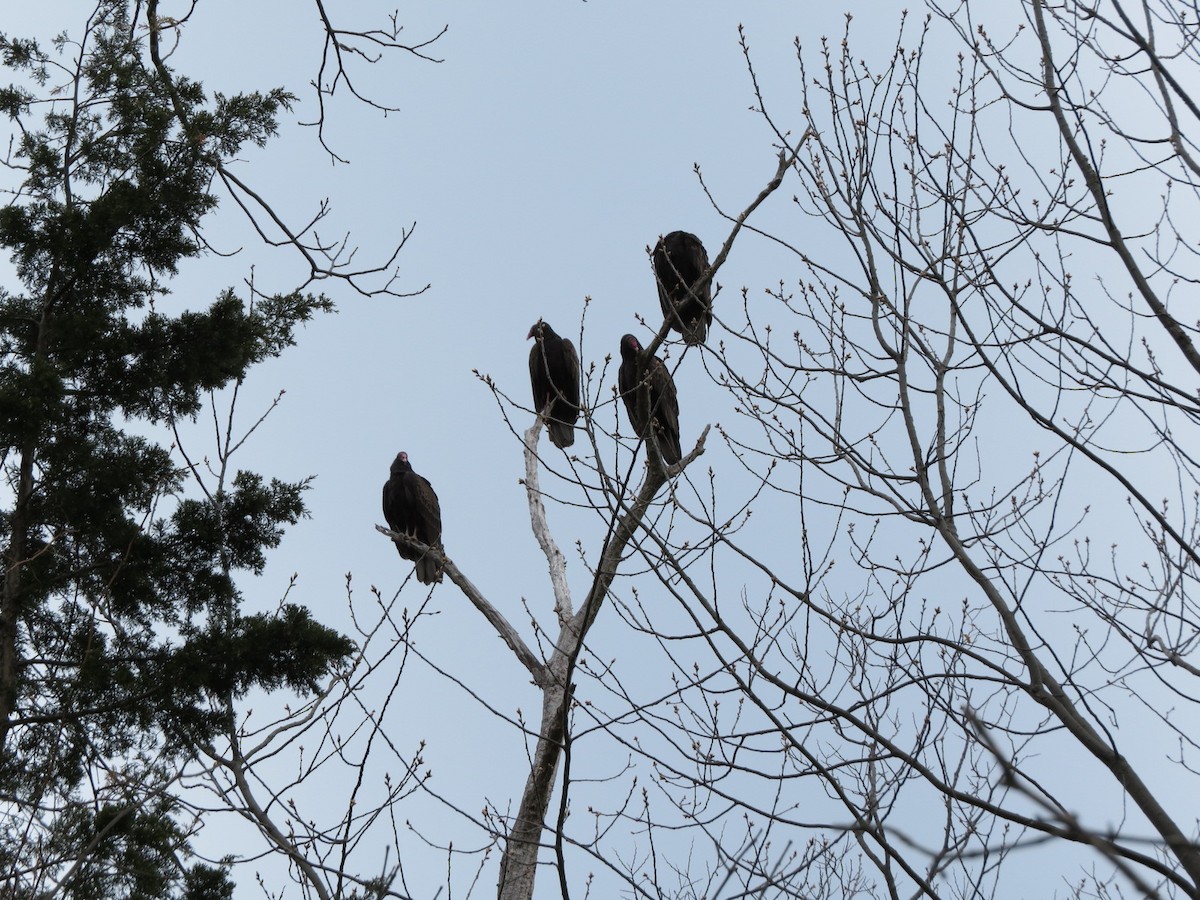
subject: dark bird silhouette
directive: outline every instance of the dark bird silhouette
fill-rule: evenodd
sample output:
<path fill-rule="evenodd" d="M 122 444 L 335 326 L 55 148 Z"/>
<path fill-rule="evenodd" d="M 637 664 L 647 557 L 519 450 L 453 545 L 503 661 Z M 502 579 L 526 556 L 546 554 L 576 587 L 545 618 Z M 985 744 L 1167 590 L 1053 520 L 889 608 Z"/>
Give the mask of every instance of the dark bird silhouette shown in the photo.
<path fill-rule="evenodd" d="M 580 363 L 572 342 L 559 336 L 548 324 L 539 319 L 530 329 L 526 339 L 536 339 L 528 357 L 534 405 L 535 410 L 545 418 L 550 439 L 559 449 L 571 446 L 574 441 L 574 426 L 579 416 L 580 388 Z"/>
<path fill-rule="evenodd" d="M 391 465 L 389 480 L 383 485 L 382 504 L 384 516 L 391 530 L 408 535 L 443 553 L 441 534 L 442 529 L 439 501 L 429 482 L 412 470 L 407 453 L 400 452 Z M 431 557 L 396 541 L 397 549 L 402 558 L 416 562 L 416 575 L 419 582 L 429 584 L 442 581 L 442 569 Z"/>
<path fill-rule="evenodd" d="M 695 345 L 704 343 L 712 317 L 711 280 L 698 284 L 709 265 L 708 256 L 699 238 L 688 232 L 674 231 L 659 239 L 653 251 L 652 260 L 663 314 L 672 329 L 680 333 L 687 344 Z"/>
<path fill-rule="evenodd" d="M 640 383 L 647 389 L 639 392 L 638 361 L 643 348 L 635 336 L 626 333 L 620 343 L 622 362 L 618 372 L 618 387 L 625 405 L 631 425 L 639 436 L 649 442 L 651 424 L 664 462 L 669 465 L 677 464 L 682 456 L 680 443 L 679 412 L 676 388 L 672 376 L 665 363 L 657 357 L 648 357 Z"/>

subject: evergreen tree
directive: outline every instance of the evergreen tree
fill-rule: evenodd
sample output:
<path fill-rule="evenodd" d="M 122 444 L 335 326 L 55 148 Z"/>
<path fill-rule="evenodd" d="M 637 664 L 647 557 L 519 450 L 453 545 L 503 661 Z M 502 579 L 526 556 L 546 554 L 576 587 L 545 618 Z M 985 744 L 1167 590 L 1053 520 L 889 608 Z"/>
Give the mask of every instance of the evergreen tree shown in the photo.
<path fill-rule="evenodd" d="M 54 890 L 74 897 L 226 897 L 233 889 L 226 874 L 188 859 L 186 824 L 178 821 L 167 786 L 192 745 L 231 728 L 232 701 L 254 688 L 310 692 L 353 648 L 349 640 L 313 621 L 306 609 L 289 604 L 268 615 L 244 615 L 235 575 L 259 572 L 286 527 L 304 515 L 303 486 L 242 470 L 199 499 L 184 496 L 188 471 L 154 435 L 197 413 L 208 392 L 239 382 L 252 366 L 292 345 L 295 326 L 331 305 L 326 298 L 298 292 L 247 302 L 230 289 L 201 311 L 186 308 L 166 287 L 182 261 L 203 252 L 203 217 L 214 209 L 213 173 L 241 147 L 268 141 L 292 98 L 284 91 L 208 97 L 200 85 L 153 62 L 124 2 L 101 0 L 76 44 L 59 37 L 54 48 L 0 34 L 0 54 L 14 84 L 0 90 L 0 109 L 15 127 L 8 201 L 0 212 L 0 243 L 14 264 L 18 282 L 0 286 L 0 428 L 6 484 L 0 530 L 5 570 L 0 600 L 0 894 L 33 897 Z"/>

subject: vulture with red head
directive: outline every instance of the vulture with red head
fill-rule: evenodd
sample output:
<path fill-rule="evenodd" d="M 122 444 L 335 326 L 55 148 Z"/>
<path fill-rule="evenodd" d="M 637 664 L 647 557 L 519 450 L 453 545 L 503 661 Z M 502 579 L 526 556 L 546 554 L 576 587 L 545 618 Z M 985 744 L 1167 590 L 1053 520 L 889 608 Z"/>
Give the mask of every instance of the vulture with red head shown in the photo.
<path fill-rule="evenodd" d="M 639 436 L 649 442 L 652 428 L 664 462 L 670 466 L 678 463 L 682 456 L 680 443 L 679 412 L 676 388 L 672 376 L 665 363 L 657 357 L 646 358 L 639 382 L 639 360 L 643 348 L 635 336 L 627 334 L 621 338 L 620 347 L 622 362 L 618 372 L 618 388 L 624 402 L 631 425 Z"/>
<path fill-rule="evenodd" d="M 578 356 L 572 342 L 559 336 L 548 324 L 540 319 L 530 330 L 526 338 L 536 340 L 529 354 L 529 366 L 535 411 L 544 417 L 551 441 L 560 448 L 571 446 L 574 441 L 574 427 L 580 412 L 580 365 Z"/>
<path fill-rule="evenodd" d="M 685 342 L 690 345 L 704 344 L 712 317 L 711 281 L 700 282 L 709 265 L 708 256 L 699 238 L 688 232 L 674 231 L 659 239 L 653 251 L 652 260 L 662 311 L 673 330 L 681 333 Z"/>
<path fill-rule="evenodd" d="M 443 549 L 441 542 L 441 518 L 438 498 L 428 481 L 413 471 L 406 452 L 399 452 L 390 468 L 390 477 L 383 487 L 382 502 L 384 516 L 391 530 L 411 536 L 441 553 Z M 415 562 L 417 579 L 424 585 L 442 581 L 442 569 L 429 555 L 395 541 L 398 552 L 402 558 Z"/>

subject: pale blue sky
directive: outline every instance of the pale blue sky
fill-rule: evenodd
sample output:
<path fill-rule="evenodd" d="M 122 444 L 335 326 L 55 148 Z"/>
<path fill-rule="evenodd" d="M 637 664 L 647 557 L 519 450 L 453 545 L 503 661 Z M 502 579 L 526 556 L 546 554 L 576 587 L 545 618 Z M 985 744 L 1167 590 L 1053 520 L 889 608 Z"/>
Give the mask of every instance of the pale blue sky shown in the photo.
<path fill-rule="evenodd" d="M 886 58 L 904 4 L 863 0 L 823 4 L 544 0 L 520 5 L 489 2 L 409 3 L 399 11 L 411 41 L 449 30 L 428 52 L 441 64 L 400 57 L 354 71 L 366 93 L 400 109 L 386 117 L 341 98 L 330 113 L 330 141 L 351 165 L 331 165 L 309 130 L 294 125 L 314 114 L 308 91 L 320 38 L 313 12 L 300 0 L 272 4 L 202 0 L 172 61 L 179 70 L 225 92 L 284 85 L 301 96 L 296 112 L 266 151 L 246 151 L 238 173 L 295 220 L 306 219 L 326 195 L 334 205 L 327 234 L 351 232 L 365 261 L 384 253 L 414 221 L 417 228 L 401 258 L 401 287 L 431 289 L 413 299 L 362 298 L 327 283 L 340 312 L 310 324 L 296 350 L 253 373 L 242 396 L 241 419 L 251 423 L 280 389 L 288 391 L 281 405 L 239 457 L 242 466 L 290 480 L 316 475 L 308 500 L 312 517 L 292 530 L 260 579 L 244 583 L 249 609 L 271 609 L 298 572 L 290 600 L 308 605 L 323 622 L 346 629 L 344 578 L 350 572 L 360 598 L 374 585 L 389 598 L 412 569 L 380 534 L 380 489 L 396 451 L 404 450 L 441 497 L 446 552 L 531 641 L 523 600 L 547 628 L 554 621 L 546 565 L 529 530 L 520 447 L 473 368 L 489 375 L 519 404 L 529 404 L 526 332 L 540 316 L 577 341 L 584 366 L 604 361 L 641 313 L 658 320 L 658 303 L 644 248 L 676 228 L 696 232 L 713 254 L 729 230 L 704 195 L 691 167 L 698 162 L 719 204 L 734 214 L 752 200 L 776 169 L 773 137 L 758 115 L 736 28 L 743 22 L 767 101 L 781 123 L 799 123 L 795 36 L 809 53 L 824 34 L 840 41 L 847 11 L 855 13 L 855 47 Z M 524 746 L 511 728 L 430 668 L 414 661 L 389 716 L 401 743 L 424 739 L 435 788 L 473 814 L 486 802 L 515 807 L 526 773 Z M 449 669 L 502 713 L 536 718 L 540 699 L 526 672 L 449 582 L 435 589 L 432 620 L 420 630 L 420 651 Z M 173 289 L 181 302 L 200 306 L 255 268 L 260 290 L 289 290 L 297 270 L 286 250 L 264 250 L 228 204 L 205 235 L 223 250 L 246 248 L 233 259 L 209 259 L 187 266 Z M 798 263 L 764 239 L 745 232 L 719 277 L 722 305 L 801 276 Z M 685 452 L 706 424 L 733 420 L 730 402 L 688 358 L 692 370 L 677 375 Z M 594 561 L 603 524 L 590 513 L 550 506 L 550 516 L 578 602 L 589 580 L 573 549 L 578 538 Z M 59 2 L 5 12 L 7 33 L 74 27 L 86 4 Z M 401 812 L 439 840 L 478 843 L 479 836 L 438 803 L 418 797 Z M 806 226 L 787 183 L 752 219 L 803 245 Z M 604 659 L 641 651 L 608 609 L 590 641 Z M 409 865 L 416 896 L 441 879 L 445 858 L 416 844 Z M 737 494 L 736 465 L 714 434 L 698 467 L 723 473 Z M 585 759 L 595 774 L 619 770 L 625 755 L 616 747 L 611 758 Z M 765 540 L 786 540 L 786 522 L 762 522 Z M 424 594 L 410 583 L 401 605 L 416 608 Z M 545 475 L 542 486 L 571 500 L 578 497 Z M 578 334 L 585 295 L 592 298 L 583 341 Z M 650 602 L 660 590 L 653 577 L 638 584 Z M 557 896 L 557 886 L 543 875 L 540 895 Z M 813 228 L 813 241 L 833 241 L 828 232 Z M 202 427 L 191 452 L 205 452 Z M 531 419 L 519 412 L 513 424 L 523 430 Z M 482 879 L 490 895 L 495 862 Z M 239 897 L 256 894 L 248 879 Z M 607 885 L 592 896 L 616 896 Z"/>
<path fill-rule="evenodd" d="M 249 610 L 272 608 L 298 572 L 289 600 L 308 605 L 323 622 L 348 629 L 343 578 L 351 572 L 360 599 L 373 584 L 389 598 L 412 569 L 372 527 L 381 521 L 379 491 L 395 452 L 403 449 L 441 497 L 446 552 L 532 641 L 522 599 L 548 627 L 554 618 L 545 562 L 529 532 L 520 448 L 473 369 L 489 374 L 517 402 L 528 405 L 527 329 L 540 316 L 576 340 L 585 366 L 616 352 L 621 333 L 640 330 L 634 315 L 658 316 L 658 303 L 644 248 L 670 229 L 693 230 L 715 251 L 729 230 L 707 201 L 691 168 L 698 162 L 719 202 L 735 213 L 756 195 L 776 169 L 772 137 L 757 115 L 736 28 L 743 22 L 770 98 L 781 110 L 797 101 L 794 37 L 841 36 L 844 9 L 879 9 L 876 3 L 825 4 L 667 2 L 409 3 L 399 11 L 410 40 L 423 40 L 448 24 L 447 34 L 426 51 L 444 61 L 436 64 L 402 56 L 353 71 L 366 93 L 400 110 L 385 117 L 341 98 L 331 106 L 329 140 L 351 165 L 331 165 L 309 130 L 294 124 L 314 115 L 308 85 L 320 40 L 314 12 L 305 4 L 205 1 L 198 5 L 170 62 L 181 72 L 225 93 L 285 85 L 301 100 L 266 151 L 247 150 L 236 171 L 294 221 L 308 218 L 324 196 L 334 204 L 327 235 L 351 232 L 364 260 L 383 254 L 414 221 L 417 229 L 401 258 L 402 288 L 431 288 L 417 299 L 362 298 L 325 283 L 340 311 L 308 326 L 297 349 L 252 373 L 242 395 L 240 417 L 249 425 L 279 390 L 288 392 L 279 408 L 239 455 L 240 465 L 286 479 L 317 476 L 308 498 L 312 517 L 291 530 L 261 579 L 244 583 Z M 392 735 L 405 746 L 425 738 L 434 787 L 466 810 L 517 802 L 527 769 L 521 739 L 463 692 L 417 663 L 389 714 Z M 536 716 L 540 697 L 512 655 L 448 582 L 437 588 L 431 608 L 441 614 L 421 630 L 421 650 L 477 690 L 503 714 Z M 205 233 L 223 251 L 246 248 L 232 259 L 208 259 L 186 266 L 172 289 L 181 302 L 199 307 L 254 268 L 260 290 L 289 290 L 298 269 L 287 251 L 263 249 L 228 202 Z M 766 242 L 746 234 L 719 278 L 731 303 L 743 284 L 756 293 L 783 277 Z M 731 413 L 700 371 L 678 377 L 684 445 L 690 447 L 703 427 Z M 594 560 L 602 525 L 592 515 L 551 507 L 550 514 L 579 601 L 588 579 L 573 550 L 578 537 Z M 87 3 L 26 5 L 5 12 L 10 35 L 75 31 Z M 400 811 L 437 840 L 478 843 L 480 836 L 426 797 Z M 418 897 L 442 878 L 441 855 L 407 846 L 408 873 Z M 624 639 L 608 610 L 592 637 L 598 647 Z M 789 214 L 786 186 L 759 214 L 763 221 Z M 901 6 L 889 4 L 878 33 L 889 41 Z M 210 426 L 202 421 L 188 451 L 206 453 Z M 622 765 L 620 753 L 612 759 L 580 760 L 601 773 Z M 723 466 L 720 443 L 711 439 L 704 465 Z M 592 298 L 586 338 L 577 335 L 585 295 Z M 401 605 L 416 607 L 423 595 L 412 583 Z M 229 851 L 219 839 L 201 844 L 216 854 Z M 243 868 L 241 897 L 256 893 Z M 558 891 L 546 876 L 538 893 Z"/>

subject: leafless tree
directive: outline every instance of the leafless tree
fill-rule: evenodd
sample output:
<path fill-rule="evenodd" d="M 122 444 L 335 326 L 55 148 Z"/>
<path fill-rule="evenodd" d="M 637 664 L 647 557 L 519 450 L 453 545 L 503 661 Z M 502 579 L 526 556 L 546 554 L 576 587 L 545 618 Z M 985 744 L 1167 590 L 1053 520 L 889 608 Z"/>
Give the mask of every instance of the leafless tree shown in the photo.
<path fill-rule="evenodd" d="M 400 238 L 385 258 L 362 262 L 357 260 L 358 252 L 349 235 L 320 236 L 332 208 L 327 197 L 318 201 L 308 221 L 292 221 L 278 211 L 277 204 L 244 179 L 224 156 L 220 147 L 209 148 L 206 158 L 230 200 L 239 207 L 265 245 L 287 249 L 299 255 L 309 274 L 298 288 L 305 289 L 315 282 L 333 280 L 364 296 L 411 297 L 429 288 L 402 289 L 398 260 L 415 226 L 402 228 Z M 385 113 L 393 109 L 358 90 L 354 68 L 367 68 L 398 55 L 408 55 L 424 61 L 441 62 L 428 52 L 445 31 L 412 43 L 401 40 L 402 26 L 393 12 L 386 27 L 355 29 L 340 28 L 337 18 L 331 18 L 321 0 L 313 0 L 325 35 L 323 50 L 312 85 L 317 107 L 314 119 L 307 124 L 315 128 L 322 147 L 334 162 L 346 162 L 330 146 L 327 127 L 328 105 L 341 85 L 352 99 Z M 146 0 L 144 23 L 135 17 L 130 26 L 136 30 L 145 28 L 148 59 L 168 90 L 180 128 L 187 138 L 202 147 L 209 138 L 202 123 L 194 122 L 180 101 L 175 75 L 165 63 L 197 7 L 194 2 L 185 16 L 173 17 L 160 14 L 158 0 Z"/>
<path fill-rule="evenodd" d="M 805 102 L 779 112 L 743 38 L 749 85 L 780 165 L 754 202 L 708 195 L 727 235 L 706 277 L 715 281 L 748 242 L 768 248 L 779 267 L 740 289 L 718 288 L 707 345 L 685 348 L 657 321 L 645 326 L 646 354 L 664 353 L 685 398 L 703 394 L 713 419 L 685 437 L 683 462 L 669 467 L 625 425 L 611 359 L 585 363 L 581 436 L 569 453 L 545 453 L 535 412 L 485 375 L 523 457 L 531 526 L 545 555 L 554 604 L 514 624 L 447 544 L 443 590 L 463 595 L 496 631 L 541 702 L 538 717 L 490 708 L 529 748 L 527 781 L 469 808 L 437 793 L 426 777 L 422 746 L 407 744 L 389 716 L 414 658 L 455 680 L 452 662 L 426 658 L 415 639 L 431 595 L 410 580 L 394 597 L 346 595 L 359 625 L 359 655 L 311 701 L 265 720 L 230 702 L 223 742 L 198 745 L 194 767 L 171 775 L 190 786 L 195 819 L 234 811 L 277 853 L 306 896 L 420 896 L 400 834 L 413 831 L 444 859 L 456 896 L 489 892 L 494 873 L 502 899 L 542 894 L 652 897 L 1200 896 L 1195 804 L 1198 485 L 1196 317 L 1183 308 L 1200 274 L 1188 226 L 1195 204 L 1197 9 L 1183 4 L 1028 0 L 1015 8 L 933 1 L 921 22 L 897 19 L 897 41 L 885 53 L 859 52 L 853 22 L 840 37 L 796 41 L 796 78 Z M 418 796 L 442 803 L 470 838 L 441 845 L 403 811 Z M 571 596 L 559 516 L 583 515 L 574 561 L 587 569 L 587 593 Z M 343 787 L 342 803 L 312 802 L 309 786 Z M 325 58 L 341 64 L 348 42 L 333 37 Z M 290 781 L 273 778 L 280 759 L 293 766 Z M 397 848 L 380 863 L 372 840 Z"/>
<path fill-rule="evenodd" d="M 777 113 L 742 42 L 758 109 L 783 155 L 793 214 L 745 224 L 781 255 L 778 281 L 719 293 L 709 345 L 673 361 L 677 379 L 706 371 L 730 413 L 700 475 L 694 455 L 664 480 L 652 453 L 642 486 L 616 419 L 608 367 L 588 369 L 587 450 L 543 464 L 607 525 L 603 542 L 579 552 L 595 579 L 579 610 L 559 586 L 561 554 L 543 532 L 534 431 L 524 435 L 532 516 L 555 582 L 557 628 L 543 656 L 506 637 L 546 698 L 518 812 L 488 818 L 502 842 L 500 897 L 531 897 L 535 862 L 549 866 L 563 896 L 587 896 L 598 868 L 639 896 L 1009 896 L 1027 894 L 1198 896 L 1200 862 L 1195 811 L 1198 483 L 1195 318 L 1184 308 L 1200 274 L 1188 225 L 1196 206 L 1196 8 L 1180 3 L 1027 3 L 1014 12 L 971 3 L 933 4 L 922 22 L 900 19 L 896 45 L 877 58 L 854 51 L 855 34 L 796 43 L 803 108 Z M 614 619 L 613 631 L 595 638 L 598 614 Z M 736 225 L 743 222 L 713 196 L 713 209 Z M 615 747 L 628 762 L 602 775 Z"/>
<path fill-rule="evenodd" d="M 1178 4 L 1027 4 L 1017 11 L 935 2 L 921 21 L 897 20 L 897 42 L 884 54 L 856 52 L 856 31 L 795 45 L 803 107 L 778 113 L 743 41 L 749 81 L 782 166 L 748 210 L 709 195 L 729 227 L 709 278 L 748 240 L 772 247 L 780 269 L 739 290 L 718 290 L 708 345 L 684 350 L 661 324 L 647 327 L 647 353 L 666 352 L 683 396 L 718 397 L 713 436 L 698 426 L 681 465 L 668 468 L 624 426 L 611 361 L 585 363 L 584 439 L 566 454 L 540 452 L 534 412 L 485 376 L 525 455 L 531 525 L 547 558 L 554 609 L 530 610 L 529 632 L 507 619 L 446 550 L 446 579 L 489 621 L 542 697 L 539 717 L 510 717 L 529 743 L 530 774 L 511 804 L 454 810 L 480 838 L 469 849 L 441 846 L 468 896 L 485 890 L 495 855 L 501 898 L 534 897 L 535 876 L 549 894 L 689 897 L 998 896 L 1196 896 L 1200 891 L 1195 814 L 1197 487 L 1195 320 L 1182 307 L 1198 276 L 1187 211 L 1195 204 L 1195 10 Z M 591 581 L 585 597 L 571 597 L 556 515 L 574 507 L 593 515 L 594 540 L 575 544 Z M 428 791 L 413 749 L 396 756 L 412 774 L 390 799 Z M 410 615 L 388 625 L 392 660 L 409 653 Z M 364 733 L 385 744 L 386 716 L 373 710 Z M 345 714 L 354 691 L 338 688 L 324 699 Z M 305 859 L 332 859 L 288 834 Z M 395 817 L 385 802 L 360 820 Z"/>
<path fill-rule="evenodd" d="M 796 49 L 805 104 L 796 122 L 777 117 L 743 44 L 760 112 L 782 146 L 799 133 L 809 137 L 795 166 L 795 221 L 761 234 L 792 255 L 802 274 L 715 308 L 724 333 L 706 349 L 705 368 L 732 400 L 738 418 L 721 429 L 729 462 L 702 484 L 680 482 L 671 493 L 671 513 L 645 529 L 636 549 L 678 606 L 664 612 L 616 580 L 613 599 L 676 667 L 670 689 L 632 688 L 615 665 L 594 673 L 605 703 L 579 709 L 575 732 L 603 729 L 651 761 L 660 808 L 613 808 L 609 822 L 631 816 L 650 833 L 692 827 L 709 837 L 744 892 L 811 897 L 838 871 L 867 895 L 1008 895 L 1050 889 L 1083 895 L 1196 895 L 1199 888 L 1194 790 L 1197 497 L 1195 319 L 1180 307 L 1198 274 L 1185 211 L 1195 200 L 1194 102 L 1187 90 L 1197 47 L 1195 10 L 1178 4 L 1028 4 L 1022 21 L 970 3 L 936 6 L 921 24 L 903 23 L 893 53 L 873 63 L 853 50 L 854 34 Z M 662 865 L 649 851 L 627 870 L 630 882 L 663 885 Z M 727 835 L 731 820 L 745 823 L 755 854 Z M 734 463 L 752 480 L 749 489 L 722 470 Z"/>
<path fill-rule="evenodd" d="M 349 238 L 323 238 L 330 202 L 314 197 L 311 218 L 296 224 L 234 162 L 243 144 L 265 144 L 295 97 L 276 85 L 235 95 L 207 94 L 170 60 L 199 4 L 181 4 L 165 15 L 157 1 L 98 0 L 50 41 L 0 34 L 4 67 L 3 242 L 14 268 L 1 292 L 4 431 L 3 581 L 0 606 L 0 895 L 7 897 L 200 895 L 222 897 L 232 888 L 221 866 L 194 865 L 190 844 L 216 810 L 252 814 L 256 775 L 246 763 L 259 748 L 237 687 L 219 673 L 240 670 L 268 689 L 285 686 L 317 695 L 277 728 L 291 731 L 333 691 L 352 691 L 363 653 L 322 692 L 311 678 L 276 677 L 301 657 L 269 671 L 312 636 L 335 636 L 293 602 L 268 627 L 293 627 L 294 644 L 253 653 L 248 666 L 226 665 L 203 648 L 271 618 L 243 615 L 231 573 L 248 567 L 228 554 L 229 520 L 222 505 L 237 493 L 239 477 L 229 460 L 263 419 L 237 434 L 232 411 L 245 369 L 293 344 L 294 327 L 332 305 L 326 297 L 303 293 L 315 281 L 332 281 L 365 295 L 407 296 L 400 287 L 399 256 L 411 229 L 377 261 L 361 260 Z M 209 249 L 205 215 L 222 200 L 241 210 L 265 243 L 291 251 L 305 262 L 297 290 L 280 294 L 223 292 L 208 310 L 157 304 L 181 261 Z M 339 84 L 364 101 L 354 86 L 355 67 L 402 55 L 424 57 L 431 41 L 406 45 L 394 18 L 386 30 L 346 31 L 316 3 L 327 39 L 317 82 L 317 134 L 327 152 L 326 106 Z M 231 382 L 230 412 L 214 453 L 189 457 L 170 426 L 195 419 L 207 390 L 214 421 Z M 277 543 L 276 525 L 302 515 L 304 482 L 275 482 L 259 519 L 267 547 Z M 215 810 L 192 801 L 189 785 L 212 786 L 217 771 L 244 784 L 236 806 L 221 794 Z M 319 896 L 324 859 L 299 857 L 310 845 L 301 833 L 282 840 Z M 372 893 L 399 874 L 385 866 L 378 878 L 354 875 L 343 864 L 337 894 Z M 189 760 L 185 751 L 193 727 L 209 755 Z M 340 661 L 349 642 L 337 637 L 318 655 Z M 216 748 L 210 738 L 216 719 L 227 725 L 228 746 Z M 185 507 L 198 513 L 191 527 L 175 514 Z M 212 705 L 195 717 L 197 696 Z"/>

